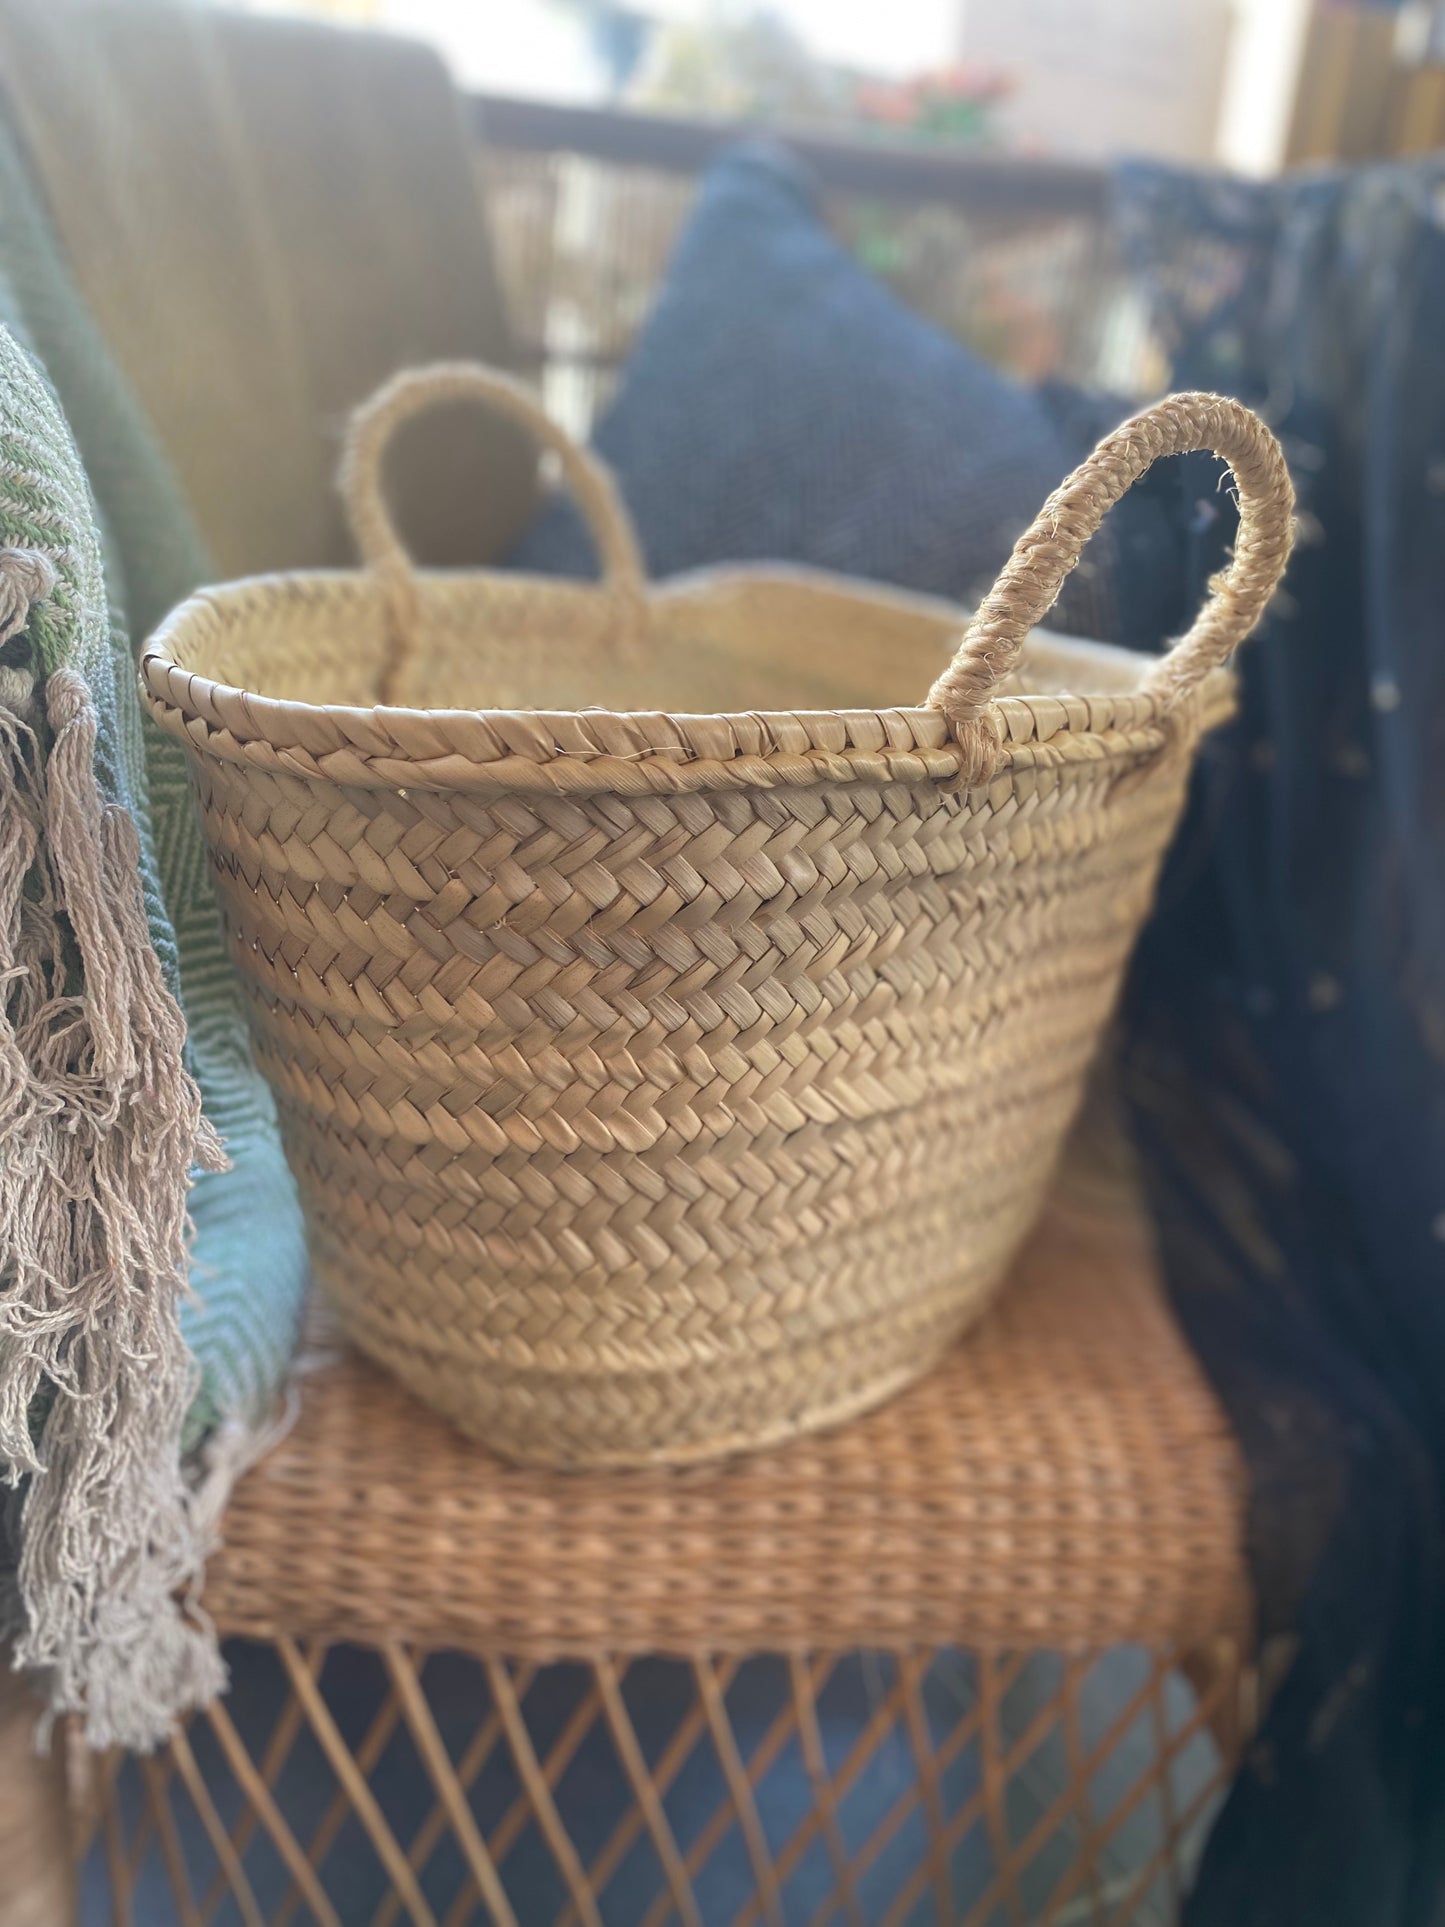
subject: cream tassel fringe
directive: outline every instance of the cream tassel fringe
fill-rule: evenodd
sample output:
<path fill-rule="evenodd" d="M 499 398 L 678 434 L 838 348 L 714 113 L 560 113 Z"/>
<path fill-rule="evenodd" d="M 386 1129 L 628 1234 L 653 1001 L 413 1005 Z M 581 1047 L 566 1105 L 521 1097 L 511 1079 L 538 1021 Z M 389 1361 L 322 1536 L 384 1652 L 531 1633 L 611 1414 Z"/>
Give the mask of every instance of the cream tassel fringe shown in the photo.
<path fill-rule="evenodd" d="M 102 797 L 95 771 L 97 716 L 83 677 L 61 668 L 43 688 L 52 746 L 44 760 L 19 690 L 0 686 L 0 1440 L 0 1469 L 27 1482 L 19 1507 L 19 1666 L 46 1670 L 52 1713 L 80 1713 L 91 1746 L 158 1744 L 177 1710 L 206 1702 L 225 1684 L 212 1630 L 193 1601 L 208 1537 L 181 1471 L 181 1432 L 197 1379 L 178 1321 L 186 1277 L 186 1195 L 193 1166 L 225 1163 L 182 1058 L 185 1024 L 162 978 L 145 919 L 136 831 L 126 811 Z M 0 646 L 18 625 L 4 595 L 47 585 L 14 582 L 13 551 L 0 555 Z"/>

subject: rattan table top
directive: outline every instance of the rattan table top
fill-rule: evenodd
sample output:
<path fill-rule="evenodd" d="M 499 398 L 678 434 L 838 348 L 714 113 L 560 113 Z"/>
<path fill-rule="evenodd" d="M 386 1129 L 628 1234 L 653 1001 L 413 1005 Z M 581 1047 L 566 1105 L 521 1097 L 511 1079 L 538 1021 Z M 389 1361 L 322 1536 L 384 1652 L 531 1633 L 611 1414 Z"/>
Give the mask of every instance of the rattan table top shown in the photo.
<path fill-rule="evenodd" d="M 711 1467 L 567 1474 L 511 1467 L 460 1435 L 356 1355 L 341 1350 L 300 1381 L 300 1416 L 287 1437 L 240 1485 L 224 1521 L 224 1545 L 211 1564 L 204 1602 L 224 1632 L 453 1648 L 539 1661 L 596 1654 L 941 1646 L 1067 1648 L 1129 1642 L 1189 1646 L 1248 1632 L 1251 1603 L 1242 1550 L 1246 1476 L 1239 1448 L 1167 1308 L 1140 1213 L 1110 1191 L 1064 1183 L 1019 1262 L 1000 1303 L 934 1374 L 878 1411 L 810 1440 Z"/>

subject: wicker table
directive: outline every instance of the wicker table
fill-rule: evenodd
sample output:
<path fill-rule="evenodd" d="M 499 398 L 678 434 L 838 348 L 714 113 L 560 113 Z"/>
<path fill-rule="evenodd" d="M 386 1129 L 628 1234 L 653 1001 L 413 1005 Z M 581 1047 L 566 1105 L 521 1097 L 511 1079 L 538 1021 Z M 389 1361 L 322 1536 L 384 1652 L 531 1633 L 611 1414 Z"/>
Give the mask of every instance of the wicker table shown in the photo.
<path fill-rule="evenodd" d="M 180 1921 L 462 1922 L 777 1923 L 1166 1919 L 1176 1904 L 1189 1844 L 1224 1779 L 1242 1715 L 1251 1606 L 1241 1547 L 1245 1476 L 1238 1450 L 1161 1297 L 1143 1224 L 1114 1194 L 1063 1186 L 996 1311 L 933 1377 L 872 1415 L 809 1443 L 707 1469 L 572 1477 L 508 1467 L 465 1440 L 352 1355 L 341 1353 L 303 1380 L 299 1422 L 235 1496 L 205 1602 L 235 1646 L 238 1692 L 194 1722 L 159 1761 L 129 1764 L 114 1782 L 103 1829 L 115 1917 L 161 1927 L 163 1886 Z"/>

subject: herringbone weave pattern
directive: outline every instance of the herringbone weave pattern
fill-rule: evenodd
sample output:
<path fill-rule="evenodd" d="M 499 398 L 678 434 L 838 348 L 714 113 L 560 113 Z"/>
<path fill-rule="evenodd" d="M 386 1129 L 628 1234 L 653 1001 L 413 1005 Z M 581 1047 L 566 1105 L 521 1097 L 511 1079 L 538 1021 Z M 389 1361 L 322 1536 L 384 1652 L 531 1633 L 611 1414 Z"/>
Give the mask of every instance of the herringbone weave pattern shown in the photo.
<path fill-rule="evenodd" d="M 948 667 L 949 609 L 821 578 L 717 574 L 649 593 L 610 479 L 499 378 L 453 368 L 394 384 L 360 418 L 348 476 L 367 577 L 282 578 L 210 593 L 187 604 L 146 653 L 151 714 L 190 748 L 218 884 L 306 1208 L 316 1267 L 358 1342 L 441 1410 L 516 1457 L 563 1463 L 688 1458 L 785 1437 L 864 1408 L 926 1368 L 983 1306 L 1036 1212 L 1183 795 L 1192 741 L 1228 698 L 1213 670 L 1257 618 L 1289 547 L 1289 486 L 1274 440 L 1246 410 L 1214 398 L 1178 398 L 1121 429 L 1046 507 Z M 508 578 L 415 576 L 394 538 L 377 482 L 386 437 L 405 415 L 438 398 L 481 395 L 527 421 L 556 451 L 599 536 L 601 589 Z M 1159 455 L 1203 444 L 1233 460 L 1244 512 L 1236 563 L 1177 652 L 1148 671 L 1106 649 L 1025 640 L 1110 503 Z M 929 708 L 866 708 L 929 687 Z"/>

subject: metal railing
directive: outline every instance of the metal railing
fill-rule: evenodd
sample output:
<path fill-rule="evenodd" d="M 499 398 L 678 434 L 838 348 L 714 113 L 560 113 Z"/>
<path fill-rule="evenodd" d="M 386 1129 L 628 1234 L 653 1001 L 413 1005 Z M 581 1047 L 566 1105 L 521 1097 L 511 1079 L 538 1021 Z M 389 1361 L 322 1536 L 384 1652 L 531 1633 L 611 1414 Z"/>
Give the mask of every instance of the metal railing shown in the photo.
<path fill-rule="evenodd" d="M 1104 210 L 1107 182 L 1103 170 L 1077 164 L 881 136 L 847 135 L 815 127 L 707 121 L 679 116 L 554 104 L 490 95 L 474 95 L 471 102 L 475 128 L 486 144 L 516 153 L 569 154 L 613 165 L 695 177 L 725 147 L 763 135 L 787 146 L 811 167 L 825 193 L 951 206 L 976 216 L 1012 216 L 1027 219 L 1098 218 Z"/>

